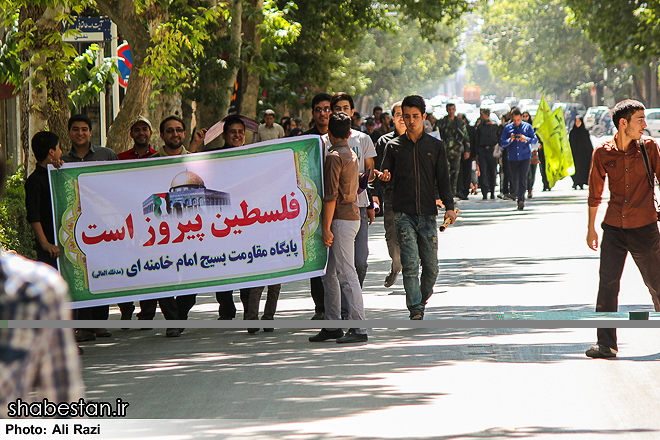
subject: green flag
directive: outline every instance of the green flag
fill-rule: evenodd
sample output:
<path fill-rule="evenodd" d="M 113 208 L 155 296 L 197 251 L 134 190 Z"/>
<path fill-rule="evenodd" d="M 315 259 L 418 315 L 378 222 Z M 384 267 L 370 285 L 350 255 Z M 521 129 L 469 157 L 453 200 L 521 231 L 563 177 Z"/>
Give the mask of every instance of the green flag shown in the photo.
<path fill-rule="evenodd" d="M 546 174 L 550 188 L 554 187 L 556 182 L 574 173 L 574 165 L 571 151 L 567 136 L 563 113 L 563 109 L 559 107 L 540 123 L 537 129 L 537 135 L 543 143 L 543 148 L 545 156 L 546 167 Z M 536 117 L 541 111 L 541 107 L 545 101 L 543 99 Z M 536 127 L 538 119 L 536 119 L 533 123 Z M 544 117 L 548 114 L 544 108 Z"/>

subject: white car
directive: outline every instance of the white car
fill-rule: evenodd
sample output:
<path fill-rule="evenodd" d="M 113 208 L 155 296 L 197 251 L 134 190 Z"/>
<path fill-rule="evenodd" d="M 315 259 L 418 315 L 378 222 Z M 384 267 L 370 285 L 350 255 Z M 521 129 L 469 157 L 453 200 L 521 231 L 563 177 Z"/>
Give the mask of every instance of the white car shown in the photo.
<path fill-rule="evenodd" d="M 646 109 L 645 112 L 647 126 L 646 131 L 647 135 L 654 137 L 660 137 L 660 108 L 652 108 L 650 109 Z"/>
<path fill-rule="evenodd" d="M 610 107 L 604 106 L 598 106 L 594 107 L 590 107 L 585 114 L 584 119 L 584 124 L 586 129 L 590 130 L 597 124 L 604 112 L 608 111 Z"/>

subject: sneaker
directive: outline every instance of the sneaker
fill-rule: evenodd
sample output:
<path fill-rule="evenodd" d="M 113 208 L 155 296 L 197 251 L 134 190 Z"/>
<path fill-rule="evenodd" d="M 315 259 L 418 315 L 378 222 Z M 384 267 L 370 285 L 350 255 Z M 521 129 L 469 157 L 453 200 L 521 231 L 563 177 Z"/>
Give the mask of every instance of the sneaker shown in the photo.
<path fill-rule="evenodd" d="M 95 341 L 96 337 L 93 331 L 86 329 L 80 329 L 76 331 L 76 342 L 80 342 Z"/>
<path fill-rule="evenodd" d="M 323 320 L 325 319 L 325 315 L 326 314 L 317 312 L 318 313 L 315 313 L 311 319 L 312 320 Z"/>
<path fill-rule="evenodd" d="M 515 195 L 511 194 L 505 194 L 504 197 L 505 200 L 510 200 L 514 201 L 518 198 Z"/>
<path fill-rule="evenodd" d="M 531 190 L 528 190 L 528 198 L 533 198 L 533 195 Z"/>
<path fill-rule="evenodd" d="M 249 334 L 254 334 L 258 332 L 259 330 L 259 328 L 248 328 L 247 330 Z"/>
<path fill-rule="evenodd" d="M 313 336 L 309 337 L 309 342 L 323 342 L 332 339 L 336 339 L 340 338 L 344 336 L 343 330 L 339 329 L 332 331 L 327 331 L 326 329 L 322 329 L 319 333 Z"/>
<path fill-rule="evenodd" d="M 600 344 L 597 344 L 590 347 L 585 353 L 587 357 L 596 358 L 614 358 L 617 354 L 617 350 L 608 347 Z"/>
<path fill-rule="evenodd" d="M 420 313 L 416 313 L 412 315 L 411 314 L 410 320 L 423 320 L 423 315 Z"/>
<path fill-rule="evenodd" d="M 523 200 L 519 200 L 517 206 L 517 210 L 520 211 L 524 210 L 524 205 L 525 205 Z"/>
<path fill-rule="evenodd" d="M 94 332 L 96 337 L 102 337 L 100 338 L 110 337 L 112 336 L 110 332 L 105 328 L 96 328 L 98 329 L 93 329 Z"/>
<path fill-rule="evenodd" d="M 394 272 L 390 271 L 388 275 L 386 277 L 384 283 L 384 287 L 391 287 L 396 281 L 398 276 L 398 272 Z"/>
<path fill-rule="evenodd" d="M 176 328 L 168 328 L 166 331 L 166 337 L 180 337 L 181 333 L 180 329 Z"/>
<path fill-rule="evenodd" d="M 349 329 L 344 336 L 341 337 L 336 340 L 337 343 L 362 343 L 368 341 L 368 334 L 357 334 L 354 329 Z"/>

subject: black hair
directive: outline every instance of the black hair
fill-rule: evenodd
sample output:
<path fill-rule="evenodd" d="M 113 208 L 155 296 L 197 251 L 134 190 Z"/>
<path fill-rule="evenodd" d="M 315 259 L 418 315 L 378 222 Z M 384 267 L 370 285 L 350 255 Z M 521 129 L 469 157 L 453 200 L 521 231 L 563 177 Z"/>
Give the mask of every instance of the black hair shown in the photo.
<path fill-rule="evenodd" d="M 450 102 L 446 104 L 446 109 L 450 108 L 448 107 L 452 107 L 456 108 L 456 104 L 452 102 Z"/>
<path fill-rule="evenodd" d="M 375 106 L 373 109 L 372 114 L 373 114 L 378 110 L 383 111 L 383 108 L 380 106 Z"/>
<path fill-rule="evenodd" d="M 418 95 L 410 95 L 405 97 L 402 103 L 402 107 L 414 107 L 419 109 L 420 113 L 424 114 L 426 109 L 424 98 Z"/>
<path fill-rule="evenodd" d="M 369 127 L 374 126 L 375 126 L 375 122 L 373 118 L 372 119 L 371 117 L 366 119 L 365 126 Z"/>
<path fill-rule="evenodd" d="M 523 114 L 526 113 L 529 115 L 529 121 L 527 121 L 531 126 L 533 123 L 533 118 L 531 114 L 527 111 L 526 111 L 524 112 L 523 113 Z"/>
<path fill-rule="evenodd" d="M 74 122 L 84 122 L 88 125 L 90 132 L 92 129 L 92 123 L 90 118 L 86 115 L 81 114 L 77 114 L 72 116 L 71 116 L 68 121 L 68 130 L 70 131 L 72 126 Z"/>
<path fill-rule="evenodd" d="M 224 127 L 228 127 L 237 123 L 240 123 L 243 127 L 245 130 L 245 125 L 244 121 L 240 118 L 236 116 L 232 116 L 232 117 L 227 118 L 223 126 L 223 130 L 224 132 Z"/>
<path fill-rule="evenodd" d="M 645 110 L 644 105 L 640 102 L 635 100 L 627 99 L 616 104 L 612 110 L 612 120 L 618 131 L 620 119 L 626 119 L 627 122 L 630 122 L 632 115 L 636 112 L 640 110 Z"/>
<path fill-rule="evenodd" d="M 356 118 L 361 119 L 361 114 L 359 112 L 355 111 L 353 115 L 353 118 Z"/>
<path fill-rule="evenodd" d="M 313 110 L 315 108 L 318 103 L 325 101 L 330 101 L 332 100 L 332 96 L 330 94 L 323 92 L 316 94 L 312 100 L 311 106 Z"/>
<path fill-rule="evenodd" d="M 521 116 L 522 114 L 519 108 L 517 107 L 513 107 L 510 112 L 511 117 L 516 116 Z"/>
<path fill-rule="evenodd" d="M 186 128 L 184 121 L 179 117 L 175 115 L 171 115 L 163 120 L 160 124 L 159 130 L 161 134 L 164 133 L 164 129 L 165 125 L 168 121 L 174 120 L 177 121 L 182 124 L 182 125 L 185 132 Z"/>
<path fill-rule="evenodd" d="M 379 117 L 379 120 L 381 123 L 386 121 L 386 120 L 389 115 L 390 114 L 386 112 L 382 112 Z"/>
<path fill-rule="evenodd" d="M 349 103 L 351 110 L 354 110 L 354 102 L 352 97 L 346 93 L 342 92 L 339 92 L 334 95 L 331 100 L 331 109 L 335 109 L 334 108 L 337 103 L 338 102 L 342 100 L 347 100 Z"/>
<path fill-rule="evenodd" d="M 328 130 L 335 138 L 340 139 L 348 139 L 350 132 L 352 121 L 349 115 L 342 111 L 334 112 L 330 115 L 329 119 Z"/>
<path fill-rule="evenodd" d="M 50 150 L 56 150 L 59 141 L 59 137 L 55 133 L 47 131 L 42 131 L 35 134 L 32 139 L 31 144 L 32 150 L 34 154 L 36 161 L 40 162 L 47 158 L 48 154 Z"/>

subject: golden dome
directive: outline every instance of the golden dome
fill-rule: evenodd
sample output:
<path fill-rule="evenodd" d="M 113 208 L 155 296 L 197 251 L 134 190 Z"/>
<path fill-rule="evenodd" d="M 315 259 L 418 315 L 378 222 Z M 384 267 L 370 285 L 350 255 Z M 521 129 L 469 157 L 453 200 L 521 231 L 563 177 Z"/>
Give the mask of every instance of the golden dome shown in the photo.
<path fill-rule="evenodd" d="M 190 186 L 205 187 L 204 182 L 201 177 L 196 174 L 186 170 L 176 175 L 173 179 L 171 183 L 171 188 L 174 188 L 186 186 Z"/>

